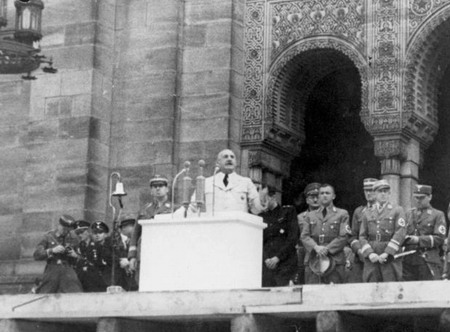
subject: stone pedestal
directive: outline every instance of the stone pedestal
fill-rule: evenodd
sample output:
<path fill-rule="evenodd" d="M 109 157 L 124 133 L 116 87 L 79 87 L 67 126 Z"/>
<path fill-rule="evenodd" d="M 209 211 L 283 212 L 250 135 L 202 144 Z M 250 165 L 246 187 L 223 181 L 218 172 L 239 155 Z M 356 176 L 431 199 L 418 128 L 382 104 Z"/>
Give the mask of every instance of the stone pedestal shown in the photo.
<path fill-rule="evenodd" d="M 140 277 L 140 291 L 233 289 L 256 288 L 261 287 L 263 230 L 265 226 L 260 217 L 242 212 L 229 212 L 184 219 L 170 215 L 158 215 L 152 220 L 141 220 L 142 232 Z"/>

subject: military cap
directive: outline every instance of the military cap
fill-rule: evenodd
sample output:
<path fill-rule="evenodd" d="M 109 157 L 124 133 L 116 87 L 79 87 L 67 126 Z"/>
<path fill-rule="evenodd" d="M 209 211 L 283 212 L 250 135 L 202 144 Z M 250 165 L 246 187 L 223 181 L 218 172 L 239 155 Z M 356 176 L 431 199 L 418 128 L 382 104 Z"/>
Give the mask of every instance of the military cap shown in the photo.
<path fill-rule="evenodd" d="M 166 176 L 162 175 L 154 175 L 149 181 L 149 185 L 151 186 L 157 184 L 162 184 L 166 186 L 168 185 L 168 180 Z"/>
<path fill-rule="evenodd" d="M 328 275 L 334 270 L 335 266 L 335 261 L 329 257 L 327 256 L 320 256 L 313 250 L 311 253 L 309 261 L 309 266 L 312 272 L 317 275 L 321 277 L 324 277 Z"/>
<path fill-rule="evenodd" d="M 74 218 L 69 215 L 62 215 L 61 217 L 60 215 L 59 222 L 60 224 L 65 227 L 75 228 L 75 223 L 76 225 Z"/>
<path fill-rule="evenodd" d="M 133 226 L 136 222 L 136 218 L 132 215 L 125 215 L 121 220 L 119 224 L 120 229 L 121 228 L 128 225 L 132 224 Z"/>
<path fill-rule="evenodd" d="M 388 181 L 384 179 L 376 181 L 373 185 L 373 189 L 374 191 L 385 188 L 390 189 L 390 185 Z"/>
<path fill-rule="evenodd" d="M 75 231 L 87 230 L 90 226 L 91 224 L 88 222 L 84 220 L 77 220 L 75 223 Z"/>
<path fill-rule="evenodd" d="M 363 185 L 364 189 L 370 190 L 374 189 L 373 188 L 374 183 L 378 181 L 378 179 L 372 178 L 365 178 L 363 181 Z"/>
<path fill-rule="evenodd" d="M 426 185 L 416 185 L 414 189 L 413 195 L 415 196 L 430 195 L 432 194 L 432 186 Z"/>
<path fill-rule="evenodd" d="M 307 185 L 304 190 L 304 194 L 305 196 L 312 195 L 318 195 L 319 193 L 319 189 L 321 185 L 320 183 L 311 183 Z"/>
<path fill-rule="evenodd" d="M 100 221 L 97 221 L 91 224 L 91 229 L 93 232 L 102 233 L 107 233 L 109 232 L 109 228 L 104 222 Z"/>

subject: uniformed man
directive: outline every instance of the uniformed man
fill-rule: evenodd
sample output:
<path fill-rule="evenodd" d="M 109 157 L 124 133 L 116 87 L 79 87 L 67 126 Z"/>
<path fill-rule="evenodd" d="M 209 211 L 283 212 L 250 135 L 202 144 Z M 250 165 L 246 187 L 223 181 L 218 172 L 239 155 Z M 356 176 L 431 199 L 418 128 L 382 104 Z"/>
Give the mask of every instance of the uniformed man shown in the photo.
<path fill-rule="evenodd" d="M 217 157 L 216 164 L 218 171 L 215 175 L 205 179 L 205 205 L 206 213 L 218 212 L 239 211 L 248 213 L 259 214 L 266 211 L 267 188 L 263 188 L 258 192 L 257 188 L 250 178 L 238 175 L 235 171 L 237 162 L 234 152 L 228 149 L 220 151 Z M 189 207 L 189 212 L 193 213 L 197 212 L 195 201 L 196 201 L 196 192 L 191 199 L 192 204 Z"/>
<path fill-rule="evenodd" d="M 86 260 L 88 263 L 84 280 L 84 290 L 87 292 L 104 292 L 111 283 L 112 263 L 112 247 L 111 238 L 107 236 L 109 232 L 109 228 L 103 221 L 97 221 L 92 223 L 90 228 L 92 239 L 86 249 Z"/>
<path fill-rule="evenodd" d="M 347 243 L 347 236 L 351 231 L 349 225 L 349 216 L 347 210 L 336 208 L 333 203 L 335 196 L 334 188 L 328 184 L 322 184 L 319 189 L 319 200 L 320 208 L 316 210 L 308 212 L 305 219 L 301 236 L 302 243 L 307 251 L 305 262 L 305 284 L 330 283 L 344 283 L 345 267 L 346 260 L 343 250 Z M 313 251 L 319 259 L 324 259 L 333 260 L 334 269 L 328 275 L 321 275 L 315 274 L 309 265 Z"/>
<path fill-rule="evenodd" d="M 364 262 L 364 257 L 361 250 L 361 245 L 359 239 L 360 227 L 363 215 L 366 210 L 371 208 L 375 203 L 375 194 L 373 190 L 373 184 L 378 180 L 374 178 L 367 178 L 363 180 L 363 185 L 364 195 L 367 203 L 356 208 L 353 214 L 351 226 L 352 232 L 348 242 L 354 254 L 353 262 L 351 262 L 351 270 L 349 273 L 347 282 L 354 283 L 358 283 L 362 282 L 362 277 Z"/>
<path fill-rule="evenodd" d="M 74 232 L 79 238 L 79 244 L 75 247 L 76 259 L 77 261 L 75 266 L 75 270 L 80 281 L 85 292 L 87 288 L 86 285 L 88 275 L 87 271 L 90 264 L 87 260 L 87 250 L 91 242 L 90 223 L 84 220 L 78 220 L 75 227 Z"/>
<path fill-rule="evenodd" d="M 406 216 L 407 226 L 407 235 L 405 241 L 405 252 L 416 250 L 413 254 L 405 256 L 403 260 L 403 279 L 406 281 L 423 280 L 440 280 L 442 273 L 442 262 L 440 258 L 440 250 L 444 242 L 446 233 L 446 220 L 443 212 L 435 209 L 431 206 L 430 202 L 432 198 L 432 187 L 428 185 L 416 185 L 413 194 L 414 199 L 416 203 L 416 207 L 407 212 Z"/>
<path fill-rule="evenodd" d="M 302 212 L 297 215 L 297 219 L 299 228 L 300 235 L 302 232 L 304 223 L 308 212 L 316 210 L 320 207 L 319 200 L 319 193 L 320 183 L 311 183 L 306 186 L 303 192 L 308 206 L 307 210 Z M 305 261 L 306 251 L 299 237 L 296 248 L 297 252 L 297 272 L 292 283 L 297 284 L 305 284 Z"/>
<path fill-rule="evenodd" d="M 73 248 L 77 245 L 78 241 L 76 237 L 70 232 L 75 226 L 75 221 L 70 215 L 61 215 L 57 228 L 45 234 L 43 238 L 39 243 L 34 253 L 34 260 L 46 260 L 47 262 L 42 280 L 35 290 L 36 293 L 59 293 L 82 292 L 82 286 L 72 266 L 75 262 L 74 258 L 70 257 L 73 255 Z"/>
<path fill-rule="evenodd" d="M 267 226 L 263 232 L 263 263 L 262 286 L 267 287 L 288 286 L 289 282 L 293 277 L 296 272 L 297 260 L 295 245 L 299 237 L 299 233 L 295 209 L 293 206 L 281 206 L 278 202 L 276 196 L 276 191 L 274 187 L 268 187 L 268 193 L 269 197 L 268 204 L 268 210 L 260 215 Z"/>
<path fill-rule="evenodd" d="M 363 282 L 377 282 L 398 281 L 402 280 L 402 259 L 395 259 L 394 255 L 398 253 L 406 235 L 406 226 L 405 215 L 402 207 L 396 206 L 389 202 L 390 194 L 390 184 L 385 180 L 380 180 L 373 183 L 373 188 L 376 198 L 376 202 L 373 207 L 364 211 L 361 223 L 359 240 L 361 245 L 361 250 L 365 258 L 363 272 Z"/>
<path fill-rule="evenodd" d="M 168 196 L 169 190 L 168 186 L 169 182 L 166 176 L 160 175 L 156 175 L 150 179 L 149 183 L 152 199 L 152 201 L 143 207 L 138 214 L 137 220 L 148 219 L 153 219 L 155 215 L 160 214 L 172 213 L 172 206 Z M 139 250 L 138 250 L 142 232 L 142 226 L 136 222 L 130 241 L 130 245 L 128 253 L 128 258 L 130 263 L 129 268 L 131 272 L 135 273 L 137 280 L 139 276 L 138 265 L 139 255 Z"/>
<path fill-rule="evenodd" d="M 130 269 L 130 264 L 128 258 L 128 252 L 130 245 L 130 239 L 133 233 L 136 222 L 135 216 L 130 215 L 126 215 L 120 220 L 119 227 L 119 231 L 116 235 L 116 271 L 115 269 L 116 280 L 115 284 L 121 286 L 124 290 L 129 291 L 134 291 L 138 289 L 137 283 L 134 277 L 133 273 Z"/>

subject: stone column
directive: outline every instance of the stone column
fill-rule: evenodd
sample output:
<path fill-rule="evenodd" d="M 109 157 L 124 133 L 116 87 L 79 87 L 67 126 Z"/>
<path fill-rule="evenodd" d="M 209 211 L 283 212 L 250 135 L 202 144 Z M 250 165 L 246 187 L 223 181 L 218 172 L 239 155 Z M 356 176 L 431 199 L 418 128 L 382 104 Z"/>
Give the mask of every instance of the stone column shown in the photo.
<path fill-rule="evenodd" d="M 414 139 L 410 139 L 410 141 L 406 144 L 405 148 L 406 160 L 402 162 L 401 166 L 400 195 L 400 204 L 404 209 L 409 209 L 413 206 L 412 197 L 413 187 L 418 183 L 419 175 L 419 167 L 422 153 L 420 143 Z"/>
<path fill-rule="evenodd" d="M 401 183 L 400 179 L 402 162 L 405 158 L 404 138 L 398 137 L 375 137 L 375 155 L 381 159 L 381 178 L 385 179 L 391 184 L 391 203 L 396 204 L 400 204 L 401 200 Z"/>
<path fill-rule="evenodd" d="M 281 191 L 282 187 L 282 179 L 289 176 L 290 161 L 286 155 L 280 154 L 273 150 L 263 147 L 259 147 L 251 149 L 243 148 L 241 155 L 241 174 L 250 177 L 255 182 L 273 186 L 277 189 Z M 281 200 L 281 195 L 279 197 Z"/>

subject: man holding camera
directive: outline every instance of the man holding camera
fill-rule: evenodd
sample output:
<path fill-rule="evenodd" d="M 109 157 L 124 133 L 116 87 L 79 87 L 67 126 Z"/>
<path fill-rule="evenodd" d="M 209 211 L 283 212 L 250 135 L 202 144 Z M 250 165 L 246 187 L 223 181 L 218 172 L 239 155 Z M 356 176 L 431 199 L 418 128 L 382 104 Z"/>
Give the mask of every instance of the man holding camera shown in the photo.
<path fill-rule="evenodd" d="M 39 243 L 34 253 L 34 260 L 46 260 L 47 262 L 42 280 L 35 290 L 36 293 L 63 293 L 82 292 L 82 286 L 72 266 L 75 262 L 73 258 L 74 254 L 73 247 L 77 245 L 78 239 L 70 232 L 75 226 L 75 221 L 70 215 L 63 215 L 59 218 L 59 222 L 56 229 L 48 232 Z"/>

